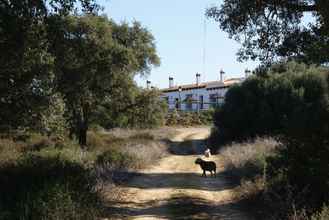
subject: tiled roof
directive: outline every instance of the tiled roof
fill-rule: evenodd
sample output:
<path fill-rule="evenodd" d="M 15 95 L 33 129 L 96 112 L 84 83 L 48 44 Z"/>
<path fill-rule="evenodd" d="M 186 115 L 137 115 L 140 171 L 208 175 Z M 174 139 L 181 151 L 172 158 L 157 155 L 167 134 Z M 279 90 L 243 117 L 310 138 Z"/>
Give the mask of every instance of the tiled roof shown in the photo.
<path fill-rule="evenodd" d="M 242 82 L 243 78 L 231 78 L 229 79 L 223 81 L 225 82 L 217 81 L 211 81 L 198 84 L 188 84 L 177 86 L 176 86 L 169 88 L 162 89 L 161 91 L 166 93 L 167 92 L 171 92 L 178 91 L 180 87 L 183 90 L 181 91 L 187 90 L 203 88 L 219 88 L 231 86 L 231 85 Z"/>

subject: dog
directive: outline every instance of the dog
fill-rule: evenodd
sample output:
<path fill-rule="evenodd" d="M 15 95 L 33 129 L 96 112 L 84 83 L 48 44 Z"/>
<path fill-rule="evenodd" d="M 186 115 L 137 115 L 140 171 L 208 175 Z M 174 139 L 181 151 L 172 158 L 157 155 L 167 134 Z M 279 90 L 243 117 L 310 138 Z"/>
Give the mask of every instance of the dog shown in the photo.
<path fill-rule="evenodd" d="M 204 153 L 205 157 L 209 158 L 211 156 L 211 152 L 209 148 L 207 148 Z"/>
<path fill-rule="evenodd" d="M 195 160 L 195 164 L 199 164 L 200 166 L 203 171 L 203 172 L 202 176 L 206 177 L 206 171 L 210 171 L 211 175 L 212 176 L 216 177 L 216 163 L 212 161 L 205 161 L 200 158 L 198 158 Z"/>

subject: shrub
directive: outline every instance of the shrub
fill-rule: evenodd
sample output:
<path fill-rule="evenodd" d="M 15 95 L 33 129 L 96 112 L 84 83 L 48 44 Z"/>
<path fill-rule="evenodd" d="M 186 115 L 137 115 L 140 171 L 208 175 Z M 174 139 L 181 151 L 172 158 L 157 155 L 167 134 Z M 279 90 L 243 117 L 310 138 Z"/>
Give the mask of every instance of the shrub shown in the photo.
<path fill-rule="evenodd" d="M 325 220 L 329 219 L 329 207 L 326 205 L 325 204 L 322 208 L 322 210 L 312 215 L 311 220 Z"/>
<path fill-rule="evenodd" d="M 178 111 L 174 110 L 171 112 L 169 112 L 166 118 L 166 125 L 169 126 L 189 126 L 204 125 L 208 125 L 212 124 L 214 111 L 213 109 L 209 109 L 211 110 L 196 112 L 176 112 Z"/>
<path fill-rule="evenodd" d="M 125 142 L 124 138 L 116 137 L 114 135 L 106 133 L 103 133 L 91 131 L 86 135 L 88 135 L 87 142 L 88 150 L 91 151 L 104 151 L 114 147 L 120 145 Z"/>
<path fill-rule="evenodd" d="M 146 140 L 155 140 L 154 134 L 153 136 L 151 133 L 147 132 L 139 132 L 129 137 L 129 139 L 135 140 L 133 139 Z"/>
<path fill-rule="evenodd" d="M 272 138 L 257 138 L 255 141 L 251 142 L 237 143 L 230 145 L 221 148 L 219 152 L 223 159 L 223 163 L 225 170 L 230 171 L 237 176 L 243 178 L 262 174 L 266 168 L 267 164 L 266 159 L 271 156 L 276 154 L 277 149 L 279 148 L 280 144 Z"/>
<path fill-rule="evenodd" d="M 105 165 L 114 169 L 115 170 L 126 168 L 129 168 L 131 163 L 133 159 L 130 155 L 124 153 L 117 150 L 112 149 L 101 154 L 97 157 L 97 164 L 104 165 Z"/>
<path fill-rule="evenodd" d="M 278 171 L 284 172 L 286 181 L 294 187 L 298 191 L 302 191 L 305 187 L 310 189 L 305 195 L 306 200 L 303 201 L 309 206 L 316 209 L 320 207 L 325 202 L 326 202 L 329 195 L 329 179 L 328 175 L 329 169 L 328 156 L 329 152 L 328 145 L 319 143 L 316 141 L 307 141 L 303 140 L 289 139 L 284 142 L 285 147 L 279 151 L 279 153 L 276 157 L 269 160 L 270 173 L 273 179 L 278 175 Z"/>
<path fill-rule="evenodd" d="M 132 159 L 130 164 L 130 168 L 137 169 L 145 168 L 146 167 L 157 162 L 157 161 L 165 155 L 166 155 L 167 149 L 166 145 L 164 143 L 156 141 L 147 141 L 143 143 L 133 142 L 129 143 L 123 146 L 120 150 L 134 159 Z"/>
<path fill-rule="evenodd" d="M 276 212 L 279 219 L 300 218 L 320 209 L 329 196 L 329 162 L 328 158 L 329 150 L 329 68 L 300 65 L 295 63 L 287 63 L 285 68 L 272 69 L 261 77 L 257 76 L 248 79 L 240 85 L 234 86 L 227 92 L 224 105 L 216 111 L 214 119 L 214 128 L 210 139 L 215 149 L 219 148 L 223 143 L 253 139 L 258 136 L 270 135 L 279 136 L 282 147 L 274 157 L 270 157 L 265 160 L 267 165 L 267 187 L 263 199 L 267 199 L 272 208 L 270 212 Z"/>
<path fill-rule="evenodd" d="M 1 165 L 1 164 L 12 163 L 16 162 L 21 155 L 21 150 L 23 146 L 23 143 L 18 142 L 18 143 L 11 139 L 5 138 L 7 139 L 0 139 L 0 167 Z"/>
<path fill-rule="evenodd" d="M 61 159 L 59 154 L 55 157 L 43 157 L 33 154 L 27 154 L 20 159 L 16 164 L 7 164 L 0 166 L 0 213 L 6 213 L 1 216 L 4 219 L 96 219 L 99 215 L 99 204 L 97 194 L 92 191 L 93 183 L 91 178 L 89 178 L 89 173 L 83 166 L 78 163 Z"/>
<path fill-rule="evenodd" d="M 241 141 L 258 136 L 283 134 L 291 135 L 294 133 L 301 137 L 310 134 L 309 130 L 323 134 L 327 132 L 326 123 L 328 120 L 328 85 L 329 69 L 310 67 L 303 72 L 293 72 L 300 69 L 294 67 L 285 73 L 276 74 L 272 73 L 265 77 L 252 77 L 248 79 L 240 85 L 233 86 L 227 93 L 225 99 L 225 104 L 215 112 L 214 121 L 215 129 L 210 140 L 218 148 L 221 144 L 233 141 Z M 289 66 L 294 64 L 286 64 Z"/>

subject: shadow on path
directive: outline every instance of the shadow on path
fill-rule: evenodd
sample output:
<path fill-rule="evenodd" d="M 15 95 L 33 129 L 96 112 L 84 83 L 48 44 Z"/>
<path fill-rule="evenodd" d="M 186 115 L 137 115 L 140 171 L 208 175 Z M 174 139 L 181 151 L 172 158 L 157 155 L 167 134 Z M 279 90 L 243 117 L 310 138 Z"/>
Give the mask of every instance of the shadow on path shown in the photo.
<path fill-rule="evenodd" d="M 169 148 L 169 152 L 174 155 L 198 155 L 203 154 L 206 149 L 206 141 L 204 140 L 187 140 L 180 142 L 175 142 L 167 140 L 168 145 L 170 146 Z"/>
<path fill-rule="evenodd" d="M 184 189 L 192 189 L 212 191 L 219 191 L 227 189 L 231 189 L 233 187 L 237 186 L 238 182 L 235 186 L 225 181 L 218 181 L 218 178 L 222 178 L 219 173 L 216 178 L 210 177 L 205 178 L 200 175 L 202 174 L 190 173 L 135 173 L 131 175 L 133 175 L 138 178 L 139 181 L 132 181 L 120 184 L 122 186 L 127 187 L 131 187 L 143 189 L 157 189 L 161 188 Z M 199 183 L 202 182 L 202 184 Z"/>
<path fill-rule="evenodd" d="M 236 203 L 232 203 L 216 205 L 217 204 L 210 203 L 206 200 L 199 198 L 193 198 L 182 195 L 177 194 L 177 195 L 167 200 L 161 201 L 149 201 L 144 203 L 140 203 L 128 202 L 120 203 L 120 207 L 109 206 L 106 211 L 116 218 L 122 219 L 134 217 L 150 217 L 157 218 L 180 219 L 247 219 L 245 216 L 241 216 L 240 212 L 237 210 L 241 209 L 240 204 Z"/>

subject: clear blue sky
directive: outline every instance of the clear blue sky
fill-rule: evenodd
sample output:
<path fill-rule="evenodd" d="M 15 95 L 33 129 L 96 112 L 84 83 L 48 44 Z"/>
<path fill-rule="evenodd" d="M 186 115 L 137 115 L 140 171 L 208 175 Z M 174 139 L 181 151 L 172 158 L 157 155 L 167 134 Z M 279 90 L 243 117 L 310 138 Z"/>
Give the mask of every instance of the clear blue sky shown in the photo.
<path fill-rule="evenodd" d="M 140 22 L 155 36 L 158 54 L 161 59 L 161 66 L 152 70 L 151 74 L 148 78 L 154 86 L 161 88 L 168 87 L 168 79 L 169 75 L 174 77 L 175 84 L 195 83 L 195 72 L 201 72 L 203 81 L 219 80 L 219 72 L 222 68 L 226 73 L 226 78 L 243 76 L 246 68 L 253 69 L 257 66 L 258 62 L 252 62 L 238 63 L 236 53 L 240 46 L 237 42 L 228 38 L 227 34 L 219 29 L 218 24 L 211 20 L 207 20 L 206 57 L 205 73 L 203 73 L 203 61 L 202 57 L 204 37 L 204 18 L 205 8 L 223 2 L 220 0 L 136 0 L 99 0 L 98 2 L 105 7 L 104 14 L 118 22 L 125 21 L 130 22 L 135 20 Z M 138 77 L 136 79 L 139 85 L 145 86 L 146 79 Z"/>

